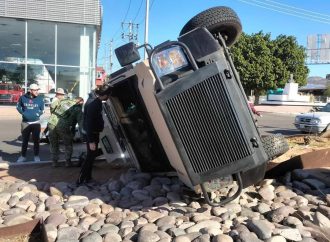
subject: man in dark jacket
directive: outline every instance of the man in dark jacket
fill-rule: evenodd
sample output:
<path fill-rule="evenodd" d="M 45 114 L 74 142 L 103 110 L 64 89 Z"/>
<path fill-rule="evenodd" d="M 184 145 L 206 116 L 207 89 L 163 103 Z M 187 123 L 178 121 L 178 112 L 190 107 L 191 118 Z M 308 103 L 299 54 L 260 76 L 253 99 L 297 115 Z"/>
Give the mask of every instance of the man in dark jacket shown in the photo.
<path fill-rule="evenodd" d="M 96 97 L 90 95 L 84 107 L 83 120 L 83 128 L 86 133 L 87 145 L 87 153 L 85 161 L 83 162 L 81 170 L 77 181 L 77 185 L 80 185 L 84 183 L 92 180 L 92 171 L 93 163 L 98 153 L 99 135 L 102 131 L 104 127 L 104 123 L 102 115 L 102 102 L 108 99 L 111 91 L 109 85 L 105 85 L 100 88 L 94 91 Z"/>
<path fill-rule="evenodd" d="M 26 155 L 30 133 L 32 133 L 32 136 L 34 144 L 34 161 L 38 162 L 40 161 L 39 152 L 40 132 L 41 128 L 40 121 L 40 117 L 44 111 L 44 102 L 42 98 L 38 94 L 39 88 L 37 84 L 30 84 L 29 91 L 25 95 L 21 96 L 18 102 L 16 107 L 18 111 L 22 116 L 21 130 L 22 136 L 22 142 L 21 155 L 16 162 L 22 162 L 26 161 Z"/>

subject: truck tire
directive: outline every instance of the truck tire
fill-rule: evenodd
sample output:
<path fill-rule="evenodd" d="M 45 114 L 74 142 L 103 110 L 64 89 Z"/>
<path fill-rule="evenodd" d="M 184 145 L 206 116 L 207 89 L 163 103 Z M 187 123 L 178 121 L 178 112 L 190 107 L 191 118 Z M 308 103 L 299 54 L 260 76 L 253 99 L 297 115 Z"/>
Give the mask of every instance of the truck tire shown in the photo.
<path fill-rule="evenodd" d="M 264 149 L 267 155 L 269 160 L 271 160 L 285 153 L 289 150 L 289 146 L 287 141 L 286 140 L 283 135 L 279 134 L 275 134 L 275 135 L 266 136 L 261 138 L 261 140 L 263 144 Z"/>
<path fill-rule="evenodd" d="M 182 29 L 180 33 L 180 36 L 198 27 L 204 27 L 209 30 L 211 34 L 216 34 L 220 33 L 224 39 L 227 46 L 229 47 L 235 43 L 240 35 L 242 31 L 242 26 L 239 18 L 235 12 L 229 7 L 220 6 L 218 7 L 214 7 L 206 10 L 198 14 L 189 20 Z"/>

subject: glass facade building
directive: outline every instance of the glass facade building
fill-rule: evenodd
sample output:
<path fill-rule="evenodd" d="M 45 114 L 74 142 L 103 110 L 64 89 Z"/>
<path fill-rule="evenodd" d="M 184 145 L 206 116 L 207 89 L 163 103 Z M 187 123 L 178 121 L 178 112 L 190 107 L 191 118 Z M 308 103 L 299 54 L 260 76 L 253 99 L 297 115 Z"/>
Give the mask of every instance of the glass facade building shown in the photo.
<path fill-rule="evenodd" d="M 10 82 L 19 84 L 26 89 L 31 83 L 38 83 L 41 93 L 47 93 L 53 89 L 60 87 L 76 96 L 86 97 L 88 92 L 95 86 L 97 49 L 100 37 L 102 13 L 101 6 L 99 0 L 0 0 L 0 82 Z"/>

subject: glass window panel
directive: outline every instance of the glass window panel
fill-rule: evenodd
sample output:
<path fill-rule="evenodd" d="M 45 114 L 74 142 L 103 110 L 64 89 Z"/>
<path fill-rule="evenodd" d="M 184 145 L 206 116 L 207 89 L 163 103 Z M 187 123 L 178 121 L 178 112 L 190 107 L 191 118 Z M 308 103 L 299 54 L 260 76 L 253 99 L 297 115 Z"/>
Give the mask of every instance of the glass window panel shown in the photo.
<path fill-rule="evenodd" d="M 93 48 L 94 44 L 93 37 L 94 33 L 96 30 L 96 28 L 95 27 L 91 27 L 87 26 L 86 29 L 86 35 L 89 36 L 89 61 L 90 61 L 89 65 L 90 67 L 94 67 L 93 64 Z"/>
<path fill-rule="evenodd" d="M 14 19 L 10 19 L 0 18 L 0 61 L 9 61 L 14 62 L 18 58 L 25 58 L 25 21 L 22 21 Z"/>
<path fill-rule="evenodd" d="M 48 22 L 42 21 L 28 21 L 28 60 L 41 60 L 45 64 L 55 64 L 55 23 Z"/>
<path fill-rule="evenodd" d="M 0 82 L 11 82 L 15 84 L 15 83 L 24 86 L 25 74 L 25 65 L 23 64 L 18 64 L 4 63 L 0 63 Z"/>
<path fill-rule="evenodd" d="M 79 66 L 80 64 L 80 36 L 83 35 L 83 26 L 77 25 L 72 24 L 58 23 L 57 32 L 57 64 L 60 65 L 64 65 Z"/>
<path fill-rule="evenodd" d="M 34 83 L 38 84 L 40 89 L 40 93 L 48 93 L 49 89 L 55 88 L 54 75 L 50 74 L 54 72 L 53 67 L 45 65 L 32 64 L 28 64 L 27 67 L 27 78 L 28 86 L 33 83 Z"/>
<path fill-rule="evenodd" d="M 57 83 L 56 87 L 58 88 L 62 88 L 72 97 L 79 96 L 80 73 L 80 69 L 75 67 L 57 67 Z"/>

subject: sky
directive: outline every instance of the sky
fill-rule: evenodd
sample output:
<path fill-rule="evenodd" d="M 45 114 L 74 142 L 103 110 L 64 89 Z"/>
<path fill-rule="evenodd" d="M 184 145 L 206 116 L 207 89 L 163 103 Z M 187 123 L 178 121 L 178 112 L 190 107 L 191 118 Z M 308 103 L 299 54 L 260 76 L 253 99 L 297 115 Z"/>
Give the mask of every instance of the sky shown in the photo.
<path fill-rule="evenodd" d="M 273 39 L 282 34 L 295 36 L 299 45 L 306 47 L 307 41 L 307 36 L 313 34 L 330 34 L 330 0 L 216 0 L 150 0 L 148 44 L 155 46 L 167 40 L 176 40 L 183 26 L 195 15 L 209 8 L 217 6 L 226 6 L 231 8 L 236 12 L 240 19 L 243 27 L 243 32 L 250 34 L 261 32 L 266 33 L 270 33 Z M 116 60 L 113 50 L 118 47 L 128 42 L 128 38 L 122 39 L 122 33 L 128 34 L 128 24 L 124 24 L 122 29 L 122 22 L 127 23 L 131 22 L 138 25 L 138 31 L 134 28 L 134 33 L 137 33 L 137 40 L 139 44 L 144 43 L 145 27 L 145 18 L 146 0 L 101 0 L 103 7 L 103 20 L 100 46 L 98 54 L 98 66 L 105 66 L 108 73 L 110 72 L 110 50 L 112 46 L 112 61 L 113 63 L 112 72 L 117 70 L 121 67 Z M 323 64 L 321 65 L 307 65 L 310 71 L 308 76 L 320 76 L 325 78 L 326 74 L 330 74 L 330 64 Z"/>

